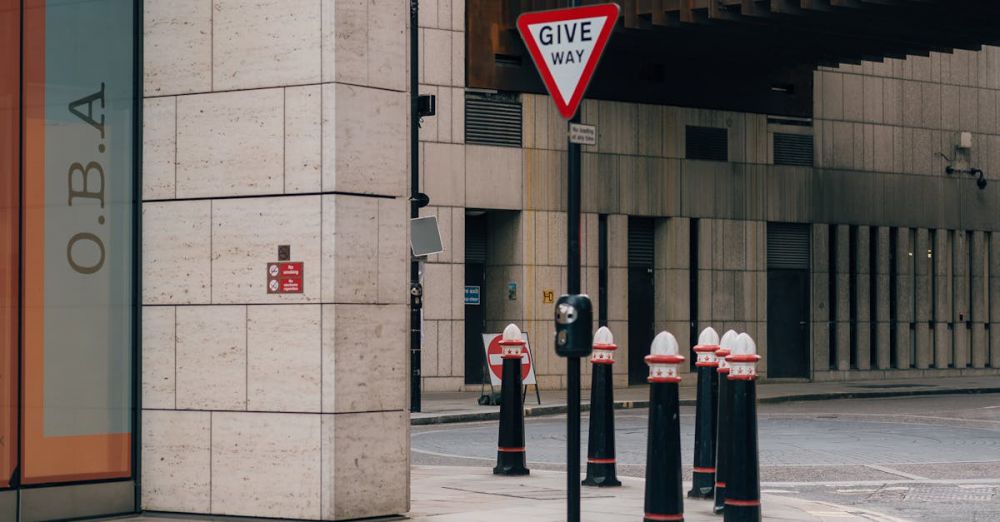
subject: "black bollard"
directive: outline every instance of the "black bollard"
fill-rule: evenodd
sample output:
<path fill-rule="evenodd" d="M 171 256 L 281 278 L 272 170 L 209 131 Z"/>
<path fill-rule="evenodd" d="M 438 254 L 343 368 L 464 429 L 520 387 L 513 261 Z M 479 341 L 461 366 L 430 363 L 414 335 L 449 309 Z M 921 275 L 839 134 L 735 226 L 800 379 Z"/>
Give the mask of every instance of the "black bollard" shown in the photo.
<path fill-rule="evenodd" d="M 681 465 L 679 409 L 679 392 L 678 385 L 681 379 L 677 367 L 686 359 L 679 352 L 678 344 L 673 335 L 667 332 L 660 332 L 653 341 L 650 354 L 644 358 L 650 368 L 648 380 L 650 384 L 650 398 L 647 443 L 646 476 L 644 510 L 644 522 L 673 521 L 683 521 L 683 499 Z"/>
<path fill-rule="evenodd" d="M 737 342 L 738 335 L 733 330 L 729 330 L 723 335 L 719 348 L 716 352 L 718 367 L 718 413 L 716 447 L 717 452 L 715 494 L 713 512 L 718 514 L 723 512 L 724 506 L 727 474 L 731 439 L 730 435 L 731 426 L 732 395 L 728 380 L 729 366 L 725 358 L 730 355 L 732 346 Z"/>
<path fill-rule="evenodd" d="M 708 327 L 699 334 L 698 344 L 692 348 L 697 355 L 696 365 L 697 371 L 696 410 L 692 489 L 687 494 L 688 498 L 710 499 L 714 493 L 716 466 L 715 439 L 716 435 L 718 392 L 717 362 L 715 353 L 719 348 L 719 336 L 713 328 Z"/>
<path fill-rule="evenodd" d="M 521 393 L 523 348 L 526 343 L 522 338 L 521 332 L 516 325 L 510 324 L 505 328 L 502 339 L 499 343 L 502 348 L 501 357 L 503 361 L 497 464 L 492 473 L 499 475 L 529 475 L 526 463 L 523 406 Z"/>
<path fill-rule="evenodd" d="M 606 487 L 622 486 L 616 476 L 616 465 L 614 423 L 613 379 L 614 352 L 617 348 L 610 330 L 606 327 L 602 327 L 595 333 L 591 360 L 593 367 L 588 446 L 587 475 L 582 484 L 587 486 Z"/>
<path fill-rule="evenodd" d="M 733 398 L 729 470 L 726 479 L 726 494 L 724 514 L 724 522 L 759 522 L 762 516 L 761 511 L 755 387 L 756 371 L 755 366 L 760 357 L 756 353 L 756 345 L 746 333 L 740 335 L 738 341 L 727 358 L 730 369 L 728 378 Z"/>

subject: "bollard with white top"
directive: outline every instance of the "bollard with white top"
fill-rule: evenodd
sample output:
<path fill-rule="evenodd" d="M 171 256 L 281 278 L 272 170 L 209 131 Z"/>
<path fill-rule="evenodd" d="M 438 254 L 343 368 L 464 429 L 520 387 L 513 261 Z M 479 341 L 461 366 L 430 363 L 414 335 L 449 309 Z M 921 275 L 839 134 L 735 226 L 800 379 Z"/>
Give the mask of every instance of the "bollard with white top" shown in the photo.
<path fill-rule="evenodd" d="M 730 452 L 726 482 L 726 493 L 724 516 L 725 522 L 756 522 L 761 520 L 761 512 L 755 382 L 756 378 L 756 364 L 760 358 L 756 351 L 756 344 L 750 336 L 743 332 L 739 337 L 730 355 L 726 358 L 730 368 L 728 379 L 732 391 L 731 432 Z"/>
<path fill-rule="evenodd" d="M 681 464 L 679 408 L 679 384 L 681 380 L 678 368 L 686 359 L 679 353 L 679 347 L 674 335 L 664 331 L 658 334 L 653 340 L 650 354 L 644 358 L 649 366 L 650 398 L 647 441 L 646 475 L 644 509 L 644 522 L 669 521 L 683 521 L 683 500 Z"/>
<path fill-rule="evenodd" d="M 731 438 L 731 423 L 732 395 L 728 380 L 729 366 L 726 357 L 731 354 L 733 347 L 740 342 L 738 334 L 732 330 L 728 330 L 723 335 L 716 352 L 718 367 L 718 413 L 716 447 L 717 452 L 716 467 L 715 499 L 713 510 L 716 514 L 721 513 L 724 508 L 726 486 Z"/>
<path fill-rule="evenodd" d="M 616 476 L 616 463 L 614 425 L 613 379 L 612 372 L 615 351 L 617 350 L 612 333 L 607 327 L 600 327 L 594 336 L 591 357 L 591 362 L 593 366 L 587 466 L 587 473 L 583 485 L 601 487 L 611 487 L 622 486 Z"/>
<path fill-rule="evenodd" d="M 709 499 L 713 497 L 715 482 L 715 442 L 717 417 L 718 383 L 716 351 L 719 347 L 719 335 L 713 328 L 708 327 L 700 333 L 697 345 L 692 348 L 697 356 L 696 364 L 697 370 L 696 410 L 692 489 L 688 492 L 687 497 Z"/>
<path fill-rule="evenodd" d="M 524 416 L 521 391 L 522 360 L 526 343 L 519 328 L 511 323 L 504 329 L 500 343 L 502 364 L 501 401 L 497 459 L 497 464 L 493 471 L 497 475 L 525 475 L 529 474 L 526 464 L 524 425 Z"/>

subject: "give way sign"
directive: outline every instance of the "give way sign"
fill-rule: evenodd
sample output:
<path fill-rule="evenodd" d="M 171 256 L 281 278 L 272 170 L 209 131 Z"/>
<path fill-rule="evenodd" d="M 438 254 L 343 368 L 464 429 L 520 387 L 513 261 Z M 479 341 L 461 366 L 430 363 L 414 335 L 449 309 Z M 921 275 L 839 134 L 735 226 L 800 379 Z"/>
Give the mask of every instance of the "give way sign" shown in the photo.
<path fill-rule="evenodd" d="M 518 18 L 517 26 L 549 93 L 553 98 L 562 116 L 570 120 L 575 114 L 591 79 L 619 15 L 618 4 L 602 4 L 592 6 L 524 13 Z"/>
<path fill-rule="evenodd" d="M 501 358 L 502 348 L 499 343 L 502 338 L 502 334 L 483 334 L 483 342 L 492 385 L 496 386 L 501 385 L 502 381 L 503 359 Z M 529 345 L 525 344 L 522 354 L 521 369 L 522 385 L 535 385 L 536 383 L 534 367 Z M 527 334 L 522 332 L 522 338 L 527 342 Z"/>

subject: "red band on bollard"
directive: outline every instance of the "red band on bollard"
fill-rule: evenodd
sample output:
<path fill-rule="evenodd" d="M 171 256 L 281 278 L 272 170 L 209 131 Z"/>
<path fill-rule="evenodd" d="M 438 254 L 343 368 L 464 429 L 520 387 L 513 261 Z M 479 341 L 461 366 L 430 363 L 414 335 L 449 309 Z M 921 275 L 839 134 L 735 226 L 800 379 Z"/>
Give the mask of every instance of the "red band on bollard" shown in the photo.
<path fill-rule="evenodd" d="M 692 472 L 701 473 L 715 473 L 716 469 L 717 468 L 711 467 L 694 467 Z"/>
<path fill-rule="evenodd" d="M 651 355 L 644 356 L 645 363 L 650 364 L 679 364 L 685 362 L 685 357 L 678 355 Z"/>
<path fill-rule="evenodd" d="M 726 483 L 724 482 L 716 482 L 715 486 L 718 488 L 724 488 L 726 487 Z"/>
<path fill-rule="evenodd" d="M 660 515 L 656 514 L 646 513 L 644 516 L 646 519 L 656 521 L 683 521 L 684 519 L 683 514 L 669 515 Z"/>
<path fill-rule="evenodd" d="M 616 458 L 589 458 L 587 462 L 595 464 L 612 464 L 616 463 Z"/>
<path fill-rule="evenodd" d="M 682 378 L 678 377 L 648 377 L 647 380 L 650 383 L 680 383 Z"/>
<path fill-rule="evenodd" d="M 746 375 L 734 375 L 728 372 L 728 379 L 732 381 L 736 380 L 749 381 L 757 380 L 756 379 L 757 376 L 752 374 Z"/>
<path fill-rule="evenodd" d="M 500 452 L 511 453 L 521 453 L 525 452 L 525 448 L 524 447 L 516 448 L 512 448 L 498 447 L 498 451 Z"/>
<path fill-rule="evenodd" d="M 726 505 L 730 505 L 736 507 L 757 507 L 761 505 L 760 500 L 738 500 L 726 498 L 725 503 Z"/>

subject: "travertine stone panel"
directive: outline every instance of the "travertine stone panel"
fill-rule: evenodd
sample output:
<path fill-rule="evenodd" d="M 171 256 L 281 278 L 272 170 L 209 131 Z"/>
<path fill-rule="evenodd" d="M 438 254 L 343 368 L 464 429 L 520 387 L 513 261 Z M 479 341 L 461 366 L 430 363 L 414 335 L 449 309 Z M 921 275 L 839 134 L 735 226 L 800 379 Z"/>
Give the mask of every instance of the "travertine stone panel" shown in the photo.
<path fill-rule="evenodd" d="M 421 31 L 422 49 L 422 55 L 430 59 L 421 60 L 420 82 L 435 85 L 450 85 L 452 77 L 452 65 L 455 61 L 452 56 L 452 31 L 425 29 Z"/>
<path fill-rule="evenodd" d="M 144 307 L 142 311 L 142 407 L 148 408 L 171 409 L 175 407 L 175 376 L 176 372 L 175 353 L 175 309 L 171 307 Z"/>
<path fill-rule="evenodd" d="M 404 303 L 408 298 L 407 287 L 409 248 L 406 242 L 406 201 L 402 199 L 381 199 L 339 195 L 325 195 L 322 200 L 323 212 L 322 226 L 323 298 L 324 302 L 355 303 Z"/>
<path fill-rule="evenodd" d="M 172 199 L 175 195 L 176 125 L 176 98 L 172 97 L 146 99 L 143 104 L 143 168 L 142 175 L 144 200 L 157 199 Z"/>
<path fill-rule="evenodd" d="M 158 511 L 204 513 L 210 512 L 211 454 L 211 412 L 202 412 L 144 410 L 142 416 L 142 509 Z"/>
<path fill-rule="evenodd" d="M 407 51 L 406 29 L 409 14 L 408 4 L 390 0 L 321 0 L 323 27 L 323 82 L 334 81 L 401 91 L 406 90 L 408 76 L 406 59 Z"/>
<path fill-rule="evenodd" d="M 855 289 L 855 301 L 854 306 L 856 321 L 855 343 L 856 347 L 856 368 L 864 370 L 871 369 L 871 333 L 872 323 L 871 298 L 872 284 L 870 248 L 870 228 L 866 226 L 858 226 L 855 243 Z"/>
<path fill-rule="evenodd" d="M 259 90 L 215 93 L 180 97 L 177 102 L 177 196 L 183 198 L 270 194 L 278 194 L 283 191 L 284 93 L 282 89 Z"/>
<path fill-rule="evenodd" d="M 284 197 L 218 200 L 213 202 L 212 261 L 213 302 L 217 304 L 243 303 L 318 302 L 320 297 L 320 264 L 321 212 L 319 196 Z M 278 262 L 278 245 L 290 245 L 292 261 L 304 262 L 303 294 L 267 294 L 267 262 Z"/>
<path fill-rule="evenodd" d="M 323 416 L 323 464 L 324 484 L 333 484 L 324 488 L 323 517 L 329 519 L 353 519 L 408 511 L 409 485 L 408 477 L 409 459 L 409 427 L 405 412 L 392 411 Z"/>
<path fill-rule="evenodd" d="M 469 145 L 466 148 L 466 206 L 474 208 L 519 209 L 522 203 L 522 150 L 518 148 Z"/>
<path fill-rule="evenodd" d="M 403 146 L 408 135 L 408 107 L 404 93 L 344 84 L 328 84 L 323 87 L 323 190 L 367 194 L 402 196 L 407 188 L 407 147 Z"/>
<path fill-rule="evenodd" d="M 403 318 L 407 315 L 404 305 L 338 305 L 323 305 L 323 411 L 336 413 L 404 409 L 406 388 L 398 385 L 406 379 L 406 340 L 407 325 Z"/>
<path fill-rule="evenodd" d="M 916 229 L 915 244 L 913 250 L 915 273 L 914 280 L 915 304 L 915 324 L 916 332 L 915 366 L 920 369 L 925 369 L 929 368 L 933 359 L 933 349 L 931 342 L 929 322 L 932 314 L 933 300 L 931 293 L 932 288 L 931 275 L 932 250 L 929 240 L 929 234 L 928 229 Z"/>
<path fill-rule="evenodd" d="M 213 0 L 213 78 L 215 90 L 236 90 L 273 86 L 318 83 L 321 79 L 321 3 L 316 0 L 258 0 L 251 2 L 243 0 Z"/>
<path fill-rule="evenodd" d="M 421 189 L 426 193 L 432 195 L 434 204 L 464 206 L 466 194 L 466 170 L 465 151 L 463 146 L 451 144 L 426 143 L 421 146 L 425 165 L 421 170 L 422 178 Z"/>
<path fill-rule="evenodd" d="M 248 306 L 247 337 L 247 409 L 254 411 L 297 412 L 319 412 L 321 407 L 321 307 L 317 305 Z"/>
<path fill-rule="evenodd" d="M 196 306 L 198 307 L 177 307 L 177 378 L 177 409 L 216 410 L 246 410 L 246 306 Z"/>
<path fill-rule="evenodd" d="M 877 305 L 875 312 L 876 324 L 876 363 L 879 370 L 889 369 L 891 362 L 890 324 L 891 319 L 890 312 L 890 287 L 892 283 L 890 279 L 890 232 L 888 227 L 878 227 L 873 239 L 877 240 L 876 249 L 876 268 L 877 272 L 875 276 L 876 301 Z"/>
<path fill-rule="evenodd" d="M 143 205 L 143 268 L 143 304 L 190 304 L 211 302 L 211 202 L 205 201 L 179 202 L 147 203 Z"/>
<path fill-rule="evenodd" d="M 981 231 L 976 231 L 972 233 L 970 248 L 970 293 L 969 318 L 972 322 L 971 329 L 971 365 L 975 368 L 984 368 L 989 358 L 988 338 L 985 324 L 989 318 L 987 307 L 987 252 L 986 235 Z"/>
<path fill-rule="evenodd" d="M 961 229 L 952 233 L 952 257 L 951 262 L 953 278 L 953 311 L 952 320 L 954 324 L 953 331 L 954 358 L 953 363 L 956 368 L 964 368 L 968 365 L 970 358 L 969 334 L 967 324 L 970 320 L 969 313 L 969 293 L 970 289 L 969 272 L 969 244 L 967 233 Z"/>
<path fill-rule="evenodd" d="M 212 73 L 212 0 L 174 0 L 169 2 L 156 1 L 143 3 L 144 11 L 144 67 L 144 92 L 146 96 L 156 96 L 211 91 Z"/>
<path fill-rule="evenodd" d="M 319 519 L 321 514 L 321 416 L 306 414 L 249 413 L 212 413 L 212 513 L 216 514 L 307 519 Z"/>
<path fill-rule="evenodd" d="M 813 343 L 813 347 L 812 351 L 813 357 L 813 371 L 828 371 L 830 368 L 829 353 L 830 347 L 831 323 L 827 321 L 819 322 L 814 320 L 811 328 Z"/>
<path fill-rule="evenodd" d="M 952 351 L 952 333 L 946 322 L 935 322 L 934 325 L 934 367 L 942 369 L 950 367 L 953 356 Z"/>
<path fill-rule="evenodd" d="M 284 189 L 286 193 L 320 192 L 322 185 L 322 98 L 321 87 L 317 85 L 285 88 L 284 181 Z"/>
<path fill-rule="evenodd" d="M 971 366 L 974 368 L 985 368 L 989 359 L 989 338 L 985 323 L 973 322 L 971 329 L 971 345 L 972 349 L 971 360 Z"/>
<path fill-rule="evenodd" d="M 911 367 L 912 361 L 911 357 L 912 353 L 910 330 L 910 324 L 913 320 L 913 257 L 911 241 L 911 231 L 907 228 L 897 228 L 896 233 L 896 275 L 894 283 L 896 288 L 896 315 L 895 319 L 896 329 L 896 368 L 907 369 Z"/>
<path fill-rule="evenodd" d="M 824 224 L 813 224 L 811 238 L 812 243 L 811 250 L 812 280 L 810 293 L 812 304 L 811 316 L 813 321 L 812 336 L 813 370 L 824 371 L 830 369 L 829 357 L 831 328 L 829 323 L 831 316 L 830 302 L 829 247 L 829 226 Z"/>

